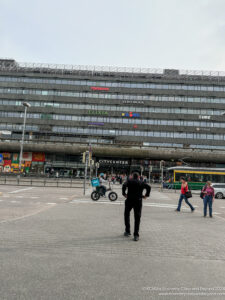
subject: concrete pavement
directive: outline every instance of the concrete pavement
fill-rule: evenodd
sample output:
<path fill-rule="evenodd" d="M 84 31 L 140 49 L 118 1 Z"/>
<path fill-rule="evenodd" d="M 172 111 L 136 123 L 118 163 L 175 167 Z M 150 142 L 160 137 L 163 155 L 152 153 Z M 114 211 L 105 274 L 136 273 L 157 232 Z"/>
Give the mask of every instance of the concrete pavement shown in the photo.
<path fill-rule="evenodd" d="M 61 192 L 53 189 L 32 189 L 9 194 L 4 190 L 1 198 L 1 220 L 8 221 L 0 224 L 0 234 L 1 238 L 0 251 L 1 270 L 0 275 L 0 299 L 112 299 L 184 299 L 225 299 L 225 245 L 223 212 L 212 219 L 202 217 L 202 200 L 196 197 L 191 200 L 196 207 L 196 212 L 192 213 L 184 205 L 181 213 L 174 212 L 177 202 L 178 194 L 167 192 L 162 193 L 157 190 L 153 189 L 151 198 L 145 202 L 141 224 L 140 238 L 139 242 L 133 242 L 131 238 L 123 238 L 123 199 L 121 195 L 115 204 L 106 199 L 102 199 L 97 202 L 90 201 L 89 196 L 83 197 L 81 192 L 73 195 L 74 190 Z M 33 203 L 38 200 L 45 209 L 41 210 L 33 209 L 30 215 L 20 214 L 22 218 L 12 220 L 12 215 L 3 216 L 3 211 L 12 210 L 17 206 L 27 207 L 26 202 Z M 215 203 L 215 209 L 219 212 L 225 200 Z M 24 197 L 16 199 L 21 203 L 11 203 L 17 194 Z"/>

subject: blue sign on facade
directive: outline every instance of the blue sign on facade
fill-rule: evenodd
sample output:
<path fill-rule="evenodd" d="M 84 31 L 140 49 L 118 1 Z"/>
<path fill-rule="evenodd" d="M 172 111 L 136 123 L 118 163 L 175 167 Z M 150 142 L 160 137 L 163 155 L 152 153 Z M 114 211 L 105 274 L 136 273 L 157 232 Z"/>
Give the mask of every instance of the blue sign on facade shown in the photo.
<path fill-rule="evenodd" d="M 127 117 L 129 117 L 134 118 L 132 117 L 136 118 L 134 117 L 138 118 L 141 116 L 139 115 L 141 114 L 137 113 L 128 112 L 130 113 L 125 112 L 127 113 L 122 113 L 122 116 Z"/>
<path fill-rule="evenodd" d="M 0 164 L 3 160 L 3 156 L 4 155 L 0 154 Z"/>

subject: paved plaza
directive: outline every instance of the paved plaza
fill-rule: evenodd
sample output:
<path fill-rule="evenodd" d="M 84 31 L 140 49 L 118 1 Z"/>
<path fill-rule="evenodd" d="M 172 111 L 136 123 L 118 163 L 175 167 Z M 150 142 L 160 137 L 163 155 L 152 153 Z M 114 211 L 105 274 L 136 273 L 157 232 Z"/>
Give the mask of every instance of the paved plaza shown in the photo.
<path fill-rule="evenodd" d="M 215 200 L 213 219 L 202 217 L 202 202 L 197 193 L 191 200 L 196 208 L 195 212 L 191 213 L 188 207 L 183 204 L 181 213 L 174 212 L 180 194 L 173 191 L 159 191 L 158 187 L 152 187 L 151 198 L 144 202 L 141 224 L 140 240 L 136 242 L 123 236 L 124 227 L 123 222 L 124 199 L 121 195 L 121 189 L 119 185 L 113 188 L 119 193 L 119 199 L 112 203 L 106 198 L 101 198 L 97 203 L 90 200 L 90 187 L 87 196 L 82 196 L 82 189 L 30 187 L 23 187 L 0 185 L 0 234 L 1 238 L 0 251 L 1 270 L 0 275 L 0 299 L 55 299 L 190 299 L 225 299 L 225 200 Z"/>

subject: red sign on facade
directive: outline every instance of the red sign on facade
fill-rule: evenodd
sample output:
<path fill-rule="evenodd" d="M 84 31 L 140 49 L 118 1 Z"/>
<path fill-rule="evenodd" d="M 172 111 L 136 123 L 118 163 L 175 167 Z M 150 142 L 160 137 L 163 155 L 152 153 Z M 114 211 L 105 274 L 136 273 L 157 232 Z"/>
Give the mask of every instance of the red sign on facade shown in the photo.
<path fill-rule="evenodd" d="M 4 166 L 8 166 L 7 165 L 11 166 L 11 160 L 4 160 Z"/>
<path fill-rule="evenodd" d="M 109 88 L 105 87 L 91 87 L 92 90 L 105 91 L 109 91 Z"/>
<path fill-rule="evenodd" d="M 44 162 L 45 160 L 45 153 L 32 153 L 32 161 L 37 162 Z"/>

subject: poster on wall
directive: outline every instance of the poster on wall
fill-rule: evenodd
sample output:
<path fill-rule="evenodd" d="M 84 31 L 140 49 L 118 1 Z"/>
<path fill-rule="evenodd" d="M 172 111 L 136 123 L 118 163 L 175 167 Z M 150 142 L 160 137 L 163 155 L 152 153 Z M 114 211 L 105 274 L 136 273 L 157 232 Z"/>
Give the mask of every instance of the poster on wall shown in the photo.
<path fill-rule="evenodd" d="M 4 161 L 5 160 L 10 160 L 11 158 L 11 153 L 2 153 Z"/>
<path fill-rule="evenodd" d="M 32 152 L 25 152 L 24 151 L 22 160 L 25 161 L 32 161 Z"/>
<path fill-rule="evenodd" d="M 11 172 L 16 173 L 20 172 L 19 171 L 19 163 L 12 163 L 11 166 Z M 24 168 L 24 164 L 21 164 L 21 170 L 23 173 Z"/>
<path fill-rule="evenodd" d="M 11 172 L 11 168 L 8 164 L 7 166 L 4 166 L 3 172 L 7 173 Z"/>
<path fill-rule="evenodd" d="M 36 152 L 32 153 L 32 161 L 37 162 L 44 162 L 45 160 L 45 153 L 41 153 Z"/>
<path fill-rule="evenodd" d="M 24 165 L 26 169 L 28 166 L 30 169 L 31 165 L 31 161 L 25 161 Z"/>
<path fill-rule="evenodd" d="M 17 153 L 13 153 L 12 156 L 12 163 L 17 164 L 19 163 L 19 154 Z"/>
<path fill-rule="evenodd" d="M 3 169 L 4 167 L 3 171 L 6 172 L 10 172 L 11 168 L 11 160 L 4 160 L 4 162 Z"/>

